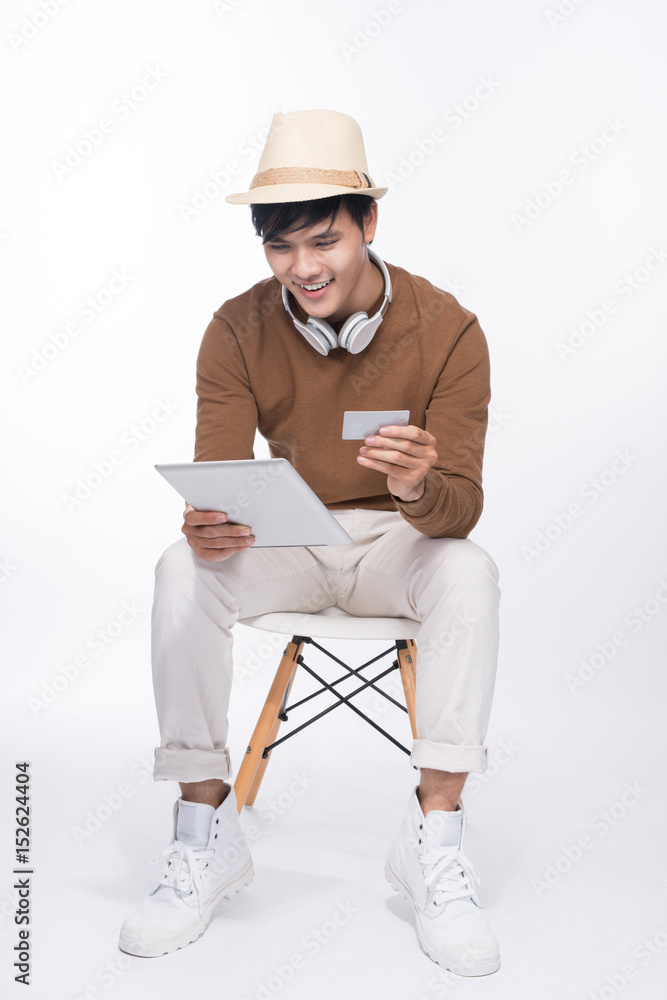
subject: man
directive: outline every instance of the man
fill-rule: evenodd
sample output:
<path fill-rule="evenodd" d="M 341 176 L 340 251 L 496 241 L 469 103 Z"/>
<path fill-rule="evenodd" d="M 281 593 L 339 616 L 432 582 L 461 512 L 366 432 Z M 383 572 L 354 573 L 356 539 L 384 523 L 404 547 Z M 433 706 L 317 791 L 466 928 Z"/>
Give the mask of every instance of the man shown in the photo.
<path fill-rule="evenodd" d="M 180 781 L 181 795 L 174 807 L 173 840 L 158 859 L 152 890 L 122 927 L 119 947 L 133 955 L 158 956 L 191 943 L 204 931 L 215 904 L 251 883 L 253 864 L 239 822 L 227 745 L 227 714 L 232 678 L 232 627 L 239 618 L 271 611 L 317 611 L 335 605 L 356 616 L 402 616 L 417 619 L 416 738 L 410 759 L 421 775 L 387 859 L 386 877 L 414 906 L 420 943 L 432 960 L 461 975 L 484 975 L 499 968 L 498 945 L 474 891 L 476 873 L 462 851 L 463 815 L 459 799 L 468 771 L 485 771 L 487 752 L 483 742 L 489 718 L 497 658 L 498 571 L 488 554 L 467 538 L 482 510 L 481 467 L 490 393 L 487 343 L 474 314 L 427 280 L 381 260 L 369 246 L 376 232 L 379 199 L 387 192 L 370 180 L 361 131 L 352 117 L 333 111 L 304 111 L 275 117 L 249 192 L 228 196 L 229 203 L 248 204 L 273 276 L 223 304 L 206 328 L 197 363 L 196 461 L 252 458 L 256 428 L 268 440 L 272 457 L 286 457 L 353 538 L 351 545 L 252 549 L 252 527 L 228 522 L 224 512 L 185 511 L 182 540 L 169 547 L 157 564 L 153 620 L 153 674 L 162 745 L 156 749 L 154 779 Z M 343 412 L 348 409 L 410 409 L 410 425 L 385 427 L 363 444 L 341 440 Z"/>

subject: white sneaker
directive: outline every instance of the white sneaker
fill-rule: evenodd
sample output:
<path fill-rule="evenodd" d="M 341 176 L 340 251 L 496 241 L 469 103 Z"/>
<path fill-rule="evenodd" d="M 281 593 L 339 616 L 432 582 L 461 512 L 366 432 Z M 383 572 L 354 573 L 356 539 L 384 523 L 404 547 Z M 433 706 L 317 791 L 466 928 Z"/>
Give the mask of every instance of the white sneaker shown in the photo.
<path fill-rule="evenodd" d="M 388 854 L 384 875 L 392 886 L 414 905 L 418 937 L 423 949 L 430 958 L 444 968 L 463 976 L 478 976 L 493 973 L 500 967 L 499 946 L 472 886 L 479 881 L 478 874 L 461 850 L 465 820 L 460 806 L 455 812 L 431 811 L 424 817 L 415 787 L 412 793 L 401 829 Z"/>
<path fill-rule="evenodd" d="M 174 806 L 174 834 L 171 842 L 154 861 L 150 892 L 120 928 L 119 949 L 130 954 L 145 957 L 157 957 L 177 950 L 195 941 L 205 930 L 215 905 L 222 898 L 228 899 L 251 883 L 255 872 L 246 839 L 240 824 L 234 788 L 230 788 L 218 810 L 209 805 L 187 802 L 179 798 Z"/>

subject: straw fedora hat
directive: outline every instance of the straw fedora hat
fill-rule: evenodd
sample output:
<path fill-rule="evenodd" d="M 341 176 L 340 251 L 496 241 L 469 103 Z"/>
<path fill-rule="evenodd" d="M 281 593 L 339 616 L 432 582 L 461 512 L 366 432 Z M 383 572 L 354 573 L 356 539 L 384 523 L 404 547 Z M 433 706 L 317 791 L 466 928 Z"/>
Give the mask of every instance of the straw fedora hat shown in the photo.
<path fill-rule="evenodd" d="M 279 112 L 274 114 L 267 139 L 254 177 L 247 192 L 227 195 L 225 200 L 232 204 L 264 204 L 306 201 L 343 194 L 364 194 L 377 199 L 385 195 L 388 187 L 376 187 L 369 174 L 362 134 L 359 126 L 353 118 L 340 112 L 328 110 L 306 110 L 285 114 Z"/>

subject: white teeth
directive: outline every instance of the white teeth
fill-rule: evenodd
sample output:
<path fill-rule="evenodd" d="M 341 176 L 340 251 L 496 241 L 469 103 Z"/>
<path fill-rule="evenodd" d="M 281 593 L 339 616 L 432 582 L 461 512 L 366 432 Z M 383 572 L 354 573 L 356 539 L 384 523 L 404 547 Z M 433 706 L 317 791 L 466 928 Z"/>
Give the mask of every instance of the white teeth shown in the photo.
<path fill-rule="evenodd" d="M 329 284 L 332 279 L 330 279 L 327 281 L 319 284 L 311 285 L 301 285 L 299 286 L 305 289 L 311 291 L 317 290 Z"/>

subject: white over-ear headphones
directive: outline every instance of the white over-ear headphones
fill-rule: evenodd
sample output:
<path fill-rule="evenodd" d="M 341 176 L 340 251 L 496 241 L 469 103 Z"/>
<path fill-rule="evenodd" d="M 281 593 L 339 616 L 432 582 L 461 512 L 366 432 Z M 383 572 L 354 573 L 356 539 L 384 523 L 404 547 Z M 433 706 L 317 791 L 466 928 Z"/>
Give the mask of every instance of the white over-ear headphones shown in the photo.
<path fill-rule="evenodd" d="M 379 310 L 372 318 L 362 311 L 352 314 L 343 324 L 338 335 L 330 324 L 323 319 L 309 316 L 305 324 L 294 316 L 289 304 L 289 294 L 285 285 L 282 286 L 282 298 L 285 309 L 291 317 L 296 328 L 317 352 L 326 356 L 330 350 L 340 346 L 346 348 L 351 354 L 358 354 L 367 347 L 381 323 L 392 296 L 391 280 L 387 268 L 377 253 L 367 244 L 368 254 L 381 270 L 385 283 L 384 298 Z"/>

